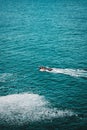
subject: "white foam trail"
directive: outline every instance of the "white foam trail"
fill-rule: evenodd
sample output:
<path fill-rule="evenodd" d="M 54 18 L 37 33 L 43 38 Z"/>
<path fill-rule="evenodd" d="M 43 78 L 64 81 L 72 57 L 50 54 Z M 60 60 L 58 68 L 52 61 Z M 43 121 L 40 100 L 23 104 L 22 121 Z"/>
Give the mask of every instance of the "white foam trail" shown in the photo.
<path fill-rule="evenodd" d="M 0 97 L 0 124 L 9 125 L 24 125 L 22 124 L 36 121 L 39 121 L 47 119 L 49 120 L 53 118 L 55 118 L 69 116 L 75 115 L 72 111 L 68 110 L 59 110 L 55 108 L 52 109 L 48 104 L 49 104 L 43 97 L 38 95 L 39 94 L 30 94 L 24 93 L 26 94 L 17 94 L 5 96 Z"/>
<path fill-rule="evenodd" d="M 10 73 L 1 73 L 0 76 L 0 82 L 5 82 L 9 80 L 11 81 L 14 80 L 14 75 Z"/>
<path fill-rule="evenodd" d="M 57 73 L 64 74 L 76 77 L 87 77 L 87 71 L 78 69 L 67 69 L 69 68 L 65 69 L 57 68 L 51 68 L 54 70 L 50 71 L 48 71 L 46 72 Z"/>

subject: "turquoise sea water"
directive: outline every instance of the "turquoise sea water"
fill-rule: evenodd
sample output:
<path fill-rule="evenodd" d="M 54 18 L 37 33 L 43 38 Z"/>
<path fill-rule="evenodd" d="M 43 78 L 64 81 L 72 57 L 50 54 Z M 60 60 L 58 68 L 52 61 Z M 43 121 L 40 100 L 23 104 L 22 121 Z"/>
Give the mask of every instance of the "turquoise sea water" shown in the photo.
<path fill-rule="evenodd" d="M 87 57 L 87 0 L 78 0 L 35 0 L 0 0 L 0 130 L 87 130 Z M 53 72 L 40 72 L 38 68 L 40 66 L 44 66 L 53 68 Z"/>

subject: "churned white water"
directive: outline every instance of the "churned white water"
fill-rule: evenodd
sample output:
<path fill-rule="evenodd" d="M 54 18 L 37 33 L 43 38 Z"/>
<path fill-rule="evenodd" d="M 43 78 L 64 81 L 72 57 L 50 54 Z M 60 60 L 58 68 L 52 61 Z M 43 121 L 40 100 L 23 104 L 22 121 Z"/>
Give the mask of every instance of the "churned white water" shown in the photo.
<path fill-rule="evenodd" d="M 0 120 L 1 120 L 0 124 L 17 125 L 23 125 L 21 124 L 32 122 L 39 121 L 47 119 L 50 120 L 54 118 L 69 116 L 71 116 L 75 115 L 75 116 L 77 115 L 73 112 L 69 110 L 59 110 L 55 108 L 51 108 L 49 105 L 49 102 L 43 97 L 37 94 L 31 94 L 26 93 L 22 94 L 16 94 L 5 96 L 0 97 Z"/>
<path fill-rule="evenodd" d="M 57 68 L 51 68 L 54 70 L 50 71 L 48 71 L 46 72 L 57 73 L 64 74 L 76 77 L 87 77 L 87 71 L 78 69 L 73 69 L 65 68 L 67 69 Z"/>

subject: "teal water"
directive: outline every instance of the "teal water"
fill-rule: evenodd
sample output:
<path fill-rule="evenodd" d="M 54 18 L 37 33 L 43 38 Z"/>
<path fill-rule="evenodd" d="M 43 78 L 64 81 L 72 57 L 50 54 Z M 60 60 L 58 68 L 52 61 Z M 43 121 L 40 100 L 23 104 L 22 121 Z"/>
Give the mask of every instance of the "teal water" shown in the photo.
<path fill-rule="evenodd" d="M 14 1 L 6 0 L 0 0 L 0 130 L 87 130 L 87 57 L 86 59 L 87 53 L 87 0 L 78 0 L 39 0 L 12 0 Z M 38 68 L 40 66 L 44 66 L 53 68 L 53 72 L 40 72 Z"/>

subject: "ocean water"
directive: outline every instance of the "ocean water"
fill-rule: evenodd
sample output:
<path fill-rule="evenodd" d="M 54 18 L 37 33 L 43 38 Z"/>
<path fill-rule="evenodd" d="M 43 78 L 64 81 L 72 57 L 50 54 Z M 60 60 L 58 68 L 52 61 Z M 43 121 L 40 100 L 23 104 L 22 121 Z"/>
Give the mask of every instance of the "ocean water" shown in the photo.
<path fill-rule="evenodd" d="M 11 0 L 0 0 L 0 130 L 87 130 L 87 1 L 85 0 Z M 51 71 L 43 72 L 39 71 L 39 66 L 50 67 L 54 69 Z"/>

